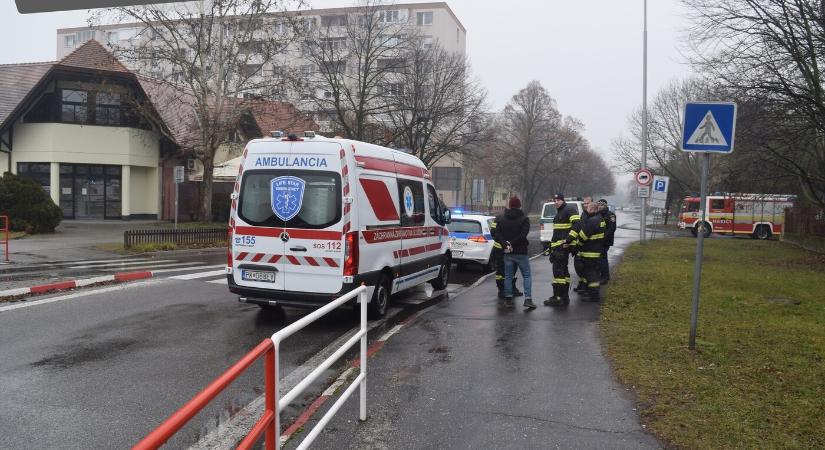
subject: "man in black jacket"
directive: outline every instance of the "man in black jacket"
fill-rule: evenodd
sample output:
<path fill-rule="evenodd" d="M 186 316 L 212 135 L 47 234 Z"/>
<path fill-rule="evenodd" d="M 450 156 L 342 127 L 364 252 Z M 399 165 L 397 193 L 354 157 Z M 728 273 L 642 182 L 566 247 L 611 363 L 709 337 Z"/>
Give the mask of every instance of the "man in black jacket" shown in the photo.
<path fill-rule="evenodd" d="M 530 310 L 536 307 L 532 300 L 531 289 L 531 274 L 528 255 L 528 243 L 527 236 L 530 230 L 529 218 L 521 211 L 521 202 L 519 198 L 514 196 L 509 200 L 508 208 L 503 215 L 496 219 L 496 230 L 495 240 L 501 244 L 504 255 L 505 276 L 504 283 L 504 306 L 510 308 L 514 307 L 513 294 L 513 283 L 516 267 L 522 272 L 525 299 L 523 308 Z"/>

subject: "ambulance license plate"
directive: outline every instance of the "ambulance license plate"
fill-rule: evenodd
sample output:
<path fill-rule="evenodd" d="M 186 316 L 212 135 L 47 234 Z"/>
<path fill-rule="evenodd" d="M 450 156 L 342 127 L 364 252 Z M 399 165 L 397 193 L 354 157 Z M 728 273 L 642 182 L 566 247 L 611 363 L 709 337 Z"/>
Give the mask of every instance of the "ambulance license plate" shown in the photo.
<path fill-rule="evenodd" d="M 455 257 L 463 257 L 463 251 L 457 251 L 453 250 L 452 252 L 452 256 Z"/>
<path fill-rule="evenodd" d="M 275 283 L 275 272 L 271 272 L 251 270 L 245 270 L 245 269 L 241 271 L 241 276 L 242 280 L 249 281 L 266 282 Z"/>

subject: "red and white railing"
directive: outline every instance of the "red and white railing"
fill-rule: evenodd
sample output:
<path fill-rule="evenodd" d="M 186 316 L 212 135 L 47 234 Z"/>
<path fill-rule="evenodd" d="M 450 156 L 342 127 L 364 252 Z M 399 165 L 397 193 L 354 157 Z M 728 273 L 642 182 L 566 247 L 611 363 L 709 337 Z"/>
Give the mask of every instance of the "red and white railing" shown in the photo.
<path fill-rule="evenodd" d="M 280 448 L 280 412 L 293 401 L 351 348 L 360 341 L 360 374 L 350 385 L 300 444 L 297 449 L 307 449 L 343 404 L 352 394 L 356 388 L 360 388 L 360 420 L 366 420 L 367 306 L 367 287 L 362 286 L 318 309 L 278 332 L 263 341 L 133 447 L 133 450 L 154 450 L 163 445 L 195 415 L 259 358 L 264 355 L 265 375 L 265 408 L 262 416 L 236 448 L 245 450 L 250 448 L 265 433 L 265 450 L 273 450 Z M 360 330 L 292 389 L 281 398 L 277 386 L 279 375 L 279 348 L 282 341 L 333 310 L 345 304 L 357 296 L 360 307 Z"/>

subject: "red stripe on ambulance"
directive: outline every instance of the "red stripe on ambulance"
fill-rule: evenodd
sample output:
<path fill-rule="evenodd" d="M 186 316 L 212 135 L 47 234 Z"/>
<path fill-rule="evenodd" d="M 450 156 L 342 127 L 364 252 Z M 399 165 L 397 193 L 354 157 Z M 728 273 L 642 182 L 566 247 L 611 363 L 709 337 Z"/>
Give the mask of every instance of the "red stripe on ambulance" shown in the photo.
<path fill-rule="evenodd" d="M 242 235 L 248 235 L 264 237 L 280 237 L 281 233 L 286 231 L 292 239 L 305 239 L 328 240 L 340 240 L 343 234 L 339 231 L 308 230 L 302 229 L 292 229 L 244 226 L 238 226 L 235 230 L 235 234 Z"/>

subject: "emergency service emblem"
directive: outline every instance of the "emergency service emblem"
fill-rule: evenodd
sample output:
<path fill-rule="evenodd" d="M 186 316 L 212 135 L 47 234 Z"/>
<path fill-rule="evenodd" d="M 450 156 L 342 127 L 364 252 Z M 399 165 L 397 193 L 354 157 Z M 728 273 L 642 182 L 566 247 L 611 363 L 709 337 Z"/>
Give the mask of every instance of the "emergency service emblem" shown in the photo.
<path fill-rule="evenodd" d="M 271 206 L 275 215 L 282 220 L 288 221 L 296 216 L 300 211 L 305 190 L 305 181 L 301 178 L 290 176 L 283 176 L 271 179 Z"/>
<path fill-rule="evenodd" d="M 404 199 L 403 197 L 404 204 L 404 208 L 405 212 L 408 217 L 412 217 L 414 212 L 414 205 L 413 194 L 412 190 L 408 185 L 404 189 Z"/>

